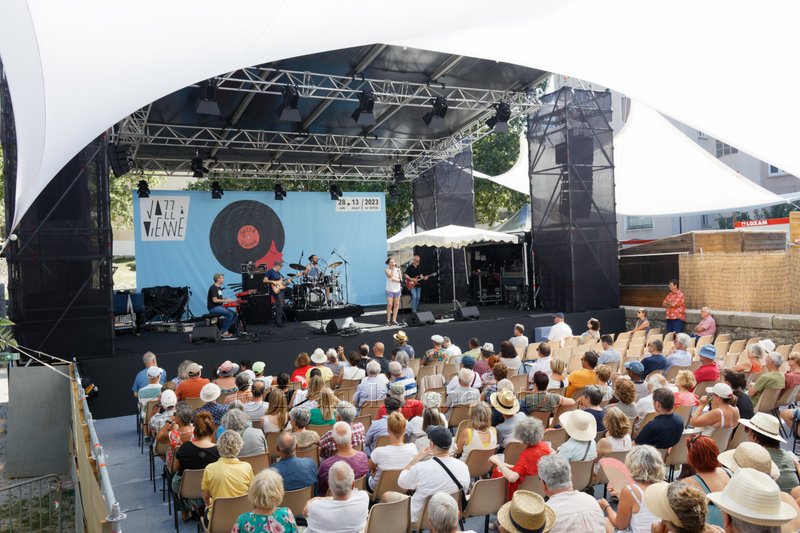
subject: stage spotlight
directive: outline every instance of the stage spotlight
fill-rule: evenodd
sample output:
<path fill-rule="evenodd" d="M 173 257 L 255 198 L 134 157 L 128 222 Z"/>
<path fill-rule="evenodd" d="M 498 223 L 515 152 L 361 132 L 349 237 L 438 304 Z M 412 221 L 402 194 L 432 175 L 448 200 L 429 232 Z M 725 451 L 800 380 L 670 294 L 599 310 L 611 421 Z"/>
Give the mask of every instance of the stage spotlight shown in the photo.
<path fill-rule="evenodd" d="M 334 182 L 332 182 L 329 187 L 330 198 L 331 200 L 338 201 L 342 197 L 343 193 L 339 185 Z"/>
<path fill-rule="evenodd" d="M 150 191 L 148 183 L 146 180 L 140 180 L 138 183 L 138 198 L 149 198 L 150 194 Z"/>
<path fill-rule="evenodd" d="M 224 193 L 223 189 L 218 181 L 213 181 L 211 184 L 211 199 L 221 199 Z"/>
<path fill-rule="evenodd" d="M 361 126 L 370 126 L 376 124 L 376 122 L 373 111 L 375 102 L 375 97 L 373 92 L 369 90 L 365 90 L 360 93 L 359 98 L 359 105 L 357 109 L 355 109 L 351 116 L 354 121 Z"/>
<path fill-rule="evenodd" d="M 299 94 L 297 88 L 294 86 L 285 86 L 283 89 L 283 103 L 278 107 L 279 120 L 287 122 L 301 122 L 301 118 L 299 110 L 297 108 L 299 101 Z"/>
<path fill-rule="evenodd" d="M 284 200 L 286 198 L 287 194 L 287 193 L 279 182 L 277 182 L 274 186 L 275 200 L 280 201 Z"/>
<path fill-rule="evenodd" d="M 200 88 L 200 98 L 196 107 L 196 112 L 199 114 L 219 116 L 221 114 L 217 99 L 217 85 L 208 80 L 201 83 Z"/>
<path fill-rule="evenodd" d="M 203 158 L 199 154 L 199 152 L 196 152 L 194 158 L 193 156 L 190 163 L 190 167 L 193 173 L 193 177 L 198 178 L 203 178 L 205 173 L 209 173 L 209 169 L 203 165 Z"/>
<path fill-rule="evenodd" d="M 445 117 L 448 110 L 448 103 L 446 97 L 442 96 L 436 96 L 432 103 L 432 110 L 424 115 L 423 120 L 429 127 L 440 128 L 445 126 Z"/>
<path fill-rule="evenodd" d="M 507 133 L 509 128 L 508 122 L 511 117 L 511 107 L 509 103 L 505 102 L 501 102 L 493 106 L 496 110 L 495 115 L 487 120 L 486 125 L 497 133 Z"/>
<path fill-rule="evenodd" d="M 402 166 L 403 165 L 398 163 L 394 165 L 393 170 L 393 178 L 397 181 L 401 181 L 405 180 L 405 174 Z"/>
<path fill-rule="evenodd" d="M 390 183 L 388 187 L 389 198 L 393 198 L 399 196 L 399 192 L 396 184 L 394 183 Z"/>

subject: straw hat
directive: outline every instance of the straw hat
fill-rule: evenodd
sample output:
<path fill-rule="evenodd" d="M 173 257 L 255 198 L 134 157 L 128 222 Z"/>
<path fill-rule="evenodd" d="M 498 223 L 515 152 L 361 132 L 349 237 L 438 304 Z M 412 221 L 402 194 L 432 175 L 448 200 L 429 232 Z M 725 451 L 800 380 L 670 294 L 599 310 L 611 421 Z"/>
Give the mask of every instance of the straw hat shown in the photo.
<path fill-rule="evenodd" d="M 512 390 L 502 389 L 497 392 L 491 394 L 490 398 L 490 402 L 495 409 L 502 414 L 507 415 L 513 415 L 519 411 L 520 407 L 517 397 Z"/>
<path fill-rule="evenodd" d="M 769 453 L 765 448 L 754 442 L 742 442 L 734 449 L 728 450 L 718 455 L 718 459 L 721 464 L 730 469 L 734 473 L 743 468 L 751 468 L 763 473 L 767 474 L 774 479 L 778 479 L 780 475 L 777 465 L 773 462 Z"/>
<path fill-rule="evenodd" d="M 682 523 L 671 507 L 668 500 L 668 491 L 670 484 L 666 482 L 661 482 L 653 484 L 646 488 L 644 495 L 644 502 L 647 508 L 656 516 L 664 520 L 666 520 L 679 527 L 683 527 Z"/>
<path fill-rule="evenodd" d="M 780 488 L 768 475 L 749 468 L 743 468 L 734 474 L 723 491 L 708 493 L 707 498 L 724 512 L 749 524 L 767 526 L 779 526 L 795 518 L 798 514 L 790 505 L 782 501 Z"/>
<path fill-rule="evenodd" d="M 507 533 L 520 533 L 534 531 L 545 533 L 553 528 L 556 518 L 555 512 L 545 504 L 544 499 L 539 494 L 524 490 L 516 490 L 511 501 L 504 504 L 497 513 L 498 522 Z"/>
<path fill-rule="evenodd" d="M 595 417 L 585 411 L 579 410 L 564 412 L 560 416 L 560 423 L 570 437 L 580 441 L 593 441 L 597 434 L 597 423 Z"/>
<path fill-rule="evenodd" d="M 780 434 L 780 423 L 776 417 L 765 413 L 758 412 L 750 419 L 740 419 L 740 423 L 754 431 L 773 439 L 785 443 L 785 439 Z"/>
<path fill-rule="evenodd" d="M 323 364 L 327 362 L 327 357 L 325 353 L 321 348 L 316 348 L 311 356 L 311 361 L 316 364 Z"/>
<path fill-rule="evenodd" d="M 393 334 L 393 338 L 397 341 L 402 342 L 406 342 L 408 339 L 408 337 L 404 331 L 401 330 Z"/>
<path fill-rule="evenodd" d="M 203 402 L 208 403 L 217 400 L 221 394 L 221 390 L 219 386 L 213 383 L 208 383 L 203 386 L 200 392 L 200 397 Z"/>

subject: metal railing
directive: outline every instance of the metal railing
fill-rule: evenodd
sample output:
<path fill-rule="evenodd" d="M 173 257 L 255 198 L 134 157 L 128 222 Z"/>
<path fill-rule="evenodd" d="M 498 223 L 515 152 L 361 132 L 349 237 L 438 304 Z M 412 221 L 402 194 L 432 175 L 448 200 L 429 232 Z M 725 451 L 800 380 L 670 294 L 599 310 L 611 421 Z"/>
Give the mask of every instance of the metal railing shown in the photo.
<path fill-rule="evenodd" d="M 65 504 L 61 481 L 57 475 L 48 475 L 35 478 L 0 489 L 0 533 L 35 532 L 48 532 L 59 533 L 63 531 L 62 514 Z"/>

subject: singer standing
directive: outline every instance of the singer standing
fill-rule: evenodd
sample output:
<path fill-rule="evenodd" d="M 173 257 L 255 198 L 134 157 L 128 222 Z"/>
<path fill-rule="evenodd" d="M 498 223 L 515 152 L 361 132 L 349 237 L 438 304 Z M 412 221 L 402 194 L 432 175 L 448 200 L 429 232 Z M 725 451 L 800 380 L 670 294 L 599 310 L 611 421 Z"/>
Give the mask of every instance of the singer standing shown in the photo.
<path fill-rule="evenodd" d="M 222 286 L 224 282 L 224 274 L 220 273 L 215 273 L 213 277 L 214 282 L 208 291 L 207 300 L 207 308 L 209 313 L 224 318 L 222 338 L 229 338 L 233 337 L 231 330 L 236 324 L 238 320 L 238 314 L 232 308 L 224 307 L 224 303 L 231 302 L 235 300 L 223 298 L 222 293 Z"/>
<path fill-rule="evenodd" d="M 397 316 L 400 304 L 401 292 L 401 271 L 397 266 L 393 258 L 387 258 L 386 263 L 387 267 L 384 271 L 387 279 L 386 283 L 385 292 L 387 303 L 387 321 L 386 325 L 397 325 Z"/>

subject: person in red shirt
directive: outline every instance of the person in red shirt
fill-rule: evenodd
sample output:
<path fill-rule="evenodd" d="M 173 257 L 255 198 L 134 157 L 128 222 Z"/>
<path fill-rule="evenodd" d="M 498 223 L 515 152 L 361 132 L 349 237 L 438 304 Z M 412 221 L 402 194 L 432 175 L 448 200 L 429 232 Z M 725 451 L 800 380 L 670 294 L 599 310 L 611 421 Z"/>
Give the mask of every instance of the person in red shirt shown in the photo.
<path fill-rule="evenodd" d="M 664 300 L 662 305 L 665 307 L 666 328 L 666 332 L 682 333 L 685 326 L 686 318 L 686 311 L 684 295 L 679 287 L 679 283 L 677 279 L 672 279 L 669 283 L 669 288 L 670 292 Z"/>
<path fill-rule="evenodd" d="M 528 417 L 519 421 L 515 426 L 512 435 L 512 441 L 521 441 L 526 447 L 514 465 L 510 465 L 500 460 L 500 455 L 494 455 L 488 460 L 496 466 L 492 474 L 492 478 L 504 477 L 509 481 L 508 492 L 508 501 L 523 482 L 526 476 L 533 475 L 538 475 L 538 463 L 541 458 L 553 452 L 548 443 L 542 440 L 544 433 L 544 427 L 540 421 L 532 417 Z"/>
<path fill-rule="evenodd" d="M 196 363 L 191 363 L 187 369 L 188 378 L 180 383 L 176 389 L 176 395 L 178 400 L 181 401 L 191 398 L 199 398 L 201 389 L 210 382 L 208 379 L 200 377 L 202 366 Z"/>
<path fill-rule="evenodd" d="M 417 416 L 422 416 L 424 409 L 423 403 L 419 400 L 405 398 L 405 386 L 400 383 L 391 383 L 389 390 L 389 396 L 395 398 L 401 402 L 401 406 L 400 410 L 402 414 L 408 421 Z M 375 420 L 379 420 L 386 415 L 386 406 L 382 404 L 376 414 Z"/>
<path fill-rule="evenodd" d="M 300 382 L 305 390 L 307 383 L 305 377 L 308 371 L 313 368 L 310 357 L 305 351 L 298 354 L 295 360 L 296 370 L 291 374 L 290 381 L 295 382 Z"/>
<path fill-rule="evenodd" d="M 698 353 L 701 362 L 701 366 L 697 368 L 694 373 L 695 378 L 698 384 L 705 381 L 716 381 L 719 379 L 720 373 L 719 369 L 716 363 L 716 349 L 712 344 L 708 344 L 701 347 Z M 699 392 L 703 393 L 706 391 L 701 391 Z"/>

